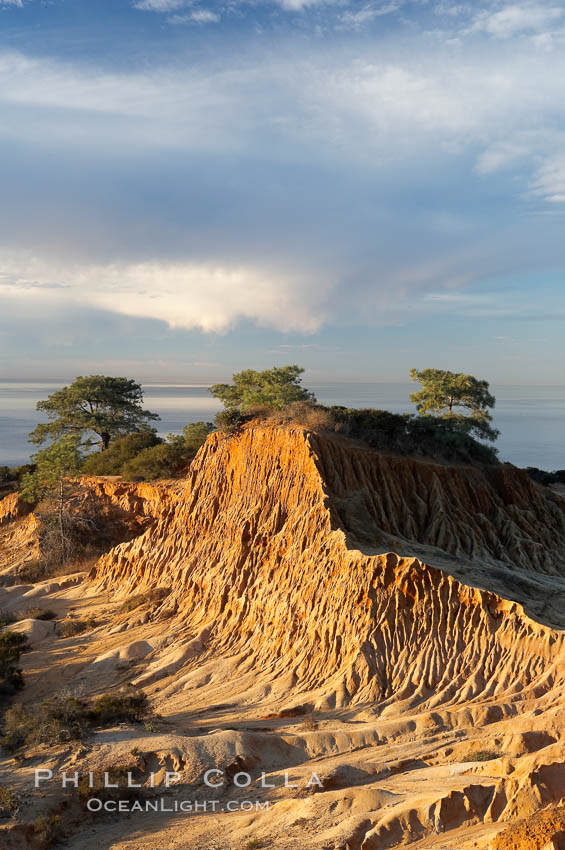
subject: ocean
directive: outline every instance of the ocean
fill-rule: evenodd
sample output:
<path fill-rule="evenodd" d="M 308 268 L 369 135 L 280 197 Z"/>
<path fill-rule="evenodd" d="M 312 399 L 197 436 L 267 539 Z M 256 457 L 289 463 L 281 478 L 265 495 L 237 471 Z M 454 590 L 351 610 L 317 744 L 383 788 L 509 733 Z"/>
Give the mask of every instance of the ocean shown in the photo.
<path fill-rule="evenodd" d="M 565 443 L 563 436 L 565 421 L 565 386 L 491 386 L 496 398 L 495 425 L 502 433 L 496 444 L 501 459 L 519 466 L 534 466 L 548 470 L 565 469 Z M 61 383 L 0 381 L 0 465 L 16 465 L 25 463 L 36 448 L 27 442 L 28 434 L 42 417 L 35 410 L 36 402 L 61 387 Z M 148 383 L 144 385 L 144 407 L 161 415 L 161 421 L 156 424 L 160 434 L 179 433 L 187 423 L 200 420 L 211 421 L 221 405 L 211 397 L 205 384 Z M 320 402 L 355 407 L 373 407 L 398 412 L 415 412 L 408 395 L 416 388 L 413 384 L 383 383 L 331 383 L 309 386 Z"/>

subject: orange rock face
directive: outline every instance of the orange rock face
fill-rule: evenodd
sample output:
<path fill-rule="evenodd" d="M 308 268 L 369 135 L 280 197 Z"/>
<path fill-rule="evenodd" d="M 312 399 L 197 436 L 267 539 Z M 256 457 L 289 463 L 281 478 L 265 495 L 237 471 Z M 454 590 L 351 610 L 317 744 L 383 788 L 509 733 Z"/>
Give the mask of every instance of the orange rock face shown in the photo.
<path fill-rule="evenodd" d="M 0 526 L 6 525 L 26 516 L 31 511 L 31 506 L 26 503 L 19 500 L 17 493 L 13 493 L 0 500 Z"/>
<path fill-rule="evenodd" d="M 515 703 L 548 695 L 562 686 L 563 637 L 525 615 L 522 605 L 456 579 L 449 572 L 467 573 L 472 585 L 489 569 L 510 580 L 513 571 L 558 574 L 564 566 L 565 528 L 562 502 L 557 496 L 536 488 L 522 472 L 509 466 L 487 471 L 442 466 L 375 454 L 341 439 L 285 429 L 249 428 L 234 438 L 213 436 L 198 455 L 184 488 L 156 515 L 156 524 L 135 540 L 117 547 L 97 563 L 90 580 L 123 596 L 157 586 L 171 587 L 179 622 L 196 631 L 206 626 L 210 631 L 209 650 L 252 653 L 254 664 L 292 681 L 292 694 L 317 692 L 318 705 L 336 706 L 368 701 L 441 704 L 467 704 L 488 695 L 499 703 L 491 716 L 515 712 Z M 445 571 L 425 564 L 420 555 L 427 550 L 435 564 L 444 563 Z"/>

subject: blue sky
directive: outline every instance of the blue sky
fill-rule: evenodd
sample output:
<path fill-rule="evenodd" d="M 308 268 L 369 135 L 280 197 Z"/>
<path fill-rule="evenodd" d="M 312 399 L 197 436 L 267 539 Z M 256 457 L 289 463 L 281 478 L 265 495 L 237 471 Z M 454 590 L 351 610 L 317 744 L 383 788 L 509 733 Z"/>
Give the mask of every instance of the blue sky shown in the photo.
<path fill-rule="evenodd" d="M 452 2 L 448 0 L 327 0 L 0 0 L 0 377 L 67 378 L 86 372 L 122 373 L 142 379 L 217 380 L 240 368 L 299 362 L 313 379 L 403 380 L 410 367 L 435 366 L 474 373 L 495 383 L 562 383 L 565 246 L 565 2 Z"/>

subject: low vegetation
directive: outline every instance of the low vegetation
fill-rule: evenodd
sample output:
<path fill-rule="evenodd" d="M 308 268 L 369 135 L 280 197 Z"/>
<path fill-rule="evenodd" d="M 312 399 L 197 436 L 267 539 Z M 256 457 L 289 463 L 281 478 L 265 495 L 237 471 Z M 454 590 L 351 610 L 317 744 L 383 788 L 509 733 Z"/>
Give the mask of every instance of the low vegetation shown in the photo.
<path fill-rule="evenodd" d="M 14 791 L 5 786 L 0 785 L 0 819 L 14 816 L 18 810 L 19 806 L 19 800 Z"/>
<path fill-rule="evenodd" d="M 23 615 L 20 619 L 36 619 L 44 621 L 48 621 L 56 619 L 57 615 L 52 609 L 45 609 L 34 607 L 26 609 L 21 612 Z"/>
<path fill-rule="evenodd" d="M 29 647 L 26 636 L 18 632 L 7 630 L 0 632 L 0 703 L 12 695 L 23 686 L 23 678 L 19 663 L 22 654 L 29 649 Z"/>
<path fill-rule="evenodd" d="M 186 425 L 181 435 L 168 434 L 167 440 L 146 448 L 122 466 L 121 474 L 124 479 L 133 481 L 154 480 L 160 478 L 169 478 L 174 477 L 185 471 L 208 436 L 214 429 L 213 424 L 200 421 Z"/>
<path fill-rule="evenodd" d="M 143 797 L 145 793 L 144 788 L 129 787 L 128 774 L 137 782 L 141 774 L 140 763 L 136 758 L 133 762 L 112 766 L 102 773 L 93 773 L 92 777 L 88 776 L 81 777 L 78 785 L 77 794 L 79 800 L 84 803 L 91 798 L 96 798 L 105 802 L 109 800 L 125 800 L 132 802 Z M 119 787 L 111 787 L 116 785 Z"/>
<path fill-rule="evenodd" d="M 405 455 L 418 455 L 451 462 L 494 464 L 498 463 L 496 450 L 482 443 L 460 428 L 456 420 L 441 417 L 395 414 L 384 410 L 347 408 L 342 406 L 324 406 L 309 402 L 297 402 L 275 411 L 259 407 L 251 408 L 245 413 L 230 411 L 220 414 L 216 419 L 218 427 L 229 432 L 233 431 L 253 421 L 259 421 L 268 425 L 296 425 L 312 431 L 334 431 L 353 439 L 361 440 L 377 450 Z"/>
<path fill-rule="evenodd" d="M 6 752 L 13 753 L 25 746 L 32 746 L 40 744 L 52 745 L 82 739 L 93 727 L 107 727 L 120 722 L 141 723 L 150 711 L 146 694 L 130 686 L 114 693 L 105 694 L 90 702 L 70 696 L 56 696 L 29 709 L 19 704 L 7 710 L 4 721 L 4 733 L 0 743 Z"/>
<path fill-rule="evenodd" d="M 127 687 L 116 693 L 104 694 L 95 700 L 89 712 L 89 717 L 93 725 L 107 726 L 119 722 L 142 722 L 149 712 L 147 697 L 145 693 L 132 687 Z"/>
<path fill-rule="evenodd" d="M 294 402 L 279 410 L 271 411 L 267 411 L 263 414 L 268 424 L 296 424 L 308 430 L 316 431 L 335 430 L 336 421 L 330 409 L 312 402 L 303 402 Z"/>
<path fill-rule="evenodd" d="M 59 843 L 65 839 L 66 833 L 61 815 L 57 814 L 42 814 L 29 824 L 27 831 L 27 838 L 30 847 L 46 850 L 59 845 Z"/>
<path fill-rule="evenodd" d="M 34 468 L 32 464 L 27 464 L 16 467 L 0 466 L 0 498 L 17 491 L 21 489 L 21 483 L 24 476 L 32 472 Z"/>
<path fill-rule="evenodd" d="M 501 757 L 501 754 L 497 752 L 488 750 L 481 750 L 470 753 L 466 758 L 466 761 L 473 762 L 483 762 L 497 759 Z"/>
<path fill-rule="evenodd" d="M 214 385 L 209 391 L 224 402 L 225 409 L 216 416 L 216 425 L 221 431 L 232 432 L 251 421 L 259 420 L 269 424 L 295 424 L 310 430 L 335 430 L 346 436 L 364 441 L 378 450 L 408 455 L 415 454 L 453 462 L 497 464 L 496 450 L 479 441 L 476 437 L 492 441 L 499 435 L 492 427 L 490 409 L 496 401 L 488 390 L 488 383 L 472 376 L 433 369 L 411 372 L 412 378 L 422 383 L 422 389 L 411 397 L 418 410 L 419 414 L 396 414 L 372 408 L 362 409 L 317 404 L 314 395 L 300 385 L 302 369 L 296 365 L 261 372 L 250 370 L 234 374 L 232 385 Z"/>
<path fill-rule="evenodd" d="M 143 593 L 131 596 L 120 605 L 118 609 L 118 613 L 125 613 L 137 609 L 143 605 L 148 604 L 155 606 L 161 602 L 169 595 L 170 591 L 166 588 L 155 588 Z"/>
<path fill-rule="evenodd" d="M 565 470 L 557 470 L 550 472 L 534 467 L 527 467 L 526 471 L 532 480 L 536 481 L 536 482 L 547 486 L 555 484 L 565 484 Z"/>
<path fill-rule="evenodd" d="M 46 621 L 56 619 L 56 613 L 50 609 L 44 609 L 37 607 L 31 607 L 23 609 L 17 609 L 9 611 L 5 610 L 0 610 L 0 629 L 4 628 L 8 626 L 26 619 L 36 619 Z"/>
<path fill-rule="evenodd" d="M 180 435 L 169 434 L 166 441 L 159 437 L 154 430 L 150 429 L 120 437 L 112 441 L 106 450 L 90 454 L 86 459 L 81 469 L 81 473 L 95 475 L 118 475 L 126 480 L 135 481 L 145 481 L 175 477 L 184 472 L 208 436 L 214 429 L 213 424 L 200 421 L 188 424 Z"/>
<path fill-rule="evenodd" d="M 337 430 L 347 436 L 362 440 L 378 450 L 408 455 L 422 455 L 454 462 L 474 462 L 493 464 L 498 462 L 496 450 L 480 442 L 459 427 L 458 423 L 448 418 L 407 414 L 397 414 L 375 409 L 349 409 L 344 407 L 335 406 L 328 408 L 337 423 Z"/>
<path fill-rule="evenodd" d="M 92 453 L 86 459 L 81 473 L 91 475 L 121 475 L 123 467 L 146 449 L 159 445 L 162 441 L 153 429 L 147 428 L 146 430 L 125 435 L 112 441 L 106 450 Z"/>
<path fill-rule="evenodd" d="M 10 583 L 23 584 L 33 584 L 55 576 L 70 572 L 66 562 L 58 564 L 52 561 L 43 560 L 42 558 L 37 558 L 29 561 L 20 567 L 17 573 L 6 577 L 4 580 L 6 584 Z M 78 559 L 73 558 L 73 564 L 76 565 L 76 569 L 80 569 Z"/>
<path fill-rule="evenodd" d="M 97 627 L 98 623 L 94 617 L 89 617 L 82 619 L 64 619 L 57 624 L 57 635 L 62 638 L 66 638 L 78 635 Z"/>
<path fill-rule="evenodd" d="M 299 728 L 302 731 L 309 732 L 313 732 L 318 729 L 318 725 L 313 714 L 307 716 Z"/>
<path fill-rule="evenodd" d="M 174 477 L 189 464 L 191 457 L 184 452 L 182 445 L 174 441 L 163 442 L 150 448 L 145 449 L 122 467 L 122 476 L 125 480 L 134 481 L 150 481 L 158 479 L 169 479 Z"/>

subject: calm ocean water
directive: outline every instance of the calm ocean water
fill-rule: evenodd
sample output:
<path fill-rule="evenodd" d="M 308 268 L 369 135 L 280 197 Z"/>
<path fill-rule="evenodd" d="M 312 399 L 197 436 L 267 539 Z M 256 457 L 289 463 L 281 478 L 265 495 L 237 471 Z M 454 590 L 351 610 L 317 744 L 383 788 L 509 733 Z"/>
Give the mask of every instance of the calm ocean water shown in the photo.
<path fill-rule="evenodd" d="M 502 433 L 497 443 L 501 459 L 522 466 L 535 466 L 549 470 L 565 468 L 565 443 L 563 436 L 565 421 L 565 387 L 501 386 L 491 388 L 496 396 L 495 423 Z M 1 382 L 0 387 L 0 464 L 15 465 L 26 462 L 34 448 L 27 441 L 28 432 L 41 420 L 35 409 L 35 403 L 63 385 L 58 383 L 22 382 Z M 186 423 L 200 420 L 211 421 L 220 406 L 209 394 L 206 385 L 184 384 L 145 384 L 145 408 L 158 413 L 161 417 L 158 427 L 159 433 L 179 432 Z M 320 402 L 355 407 L 375 407 L 397 412 L 413 412 L 414 408 L 409 401 L 409 394 L 415 389 L 413 384 L 375 383 L 334 383 L 310 387 Z"/>

